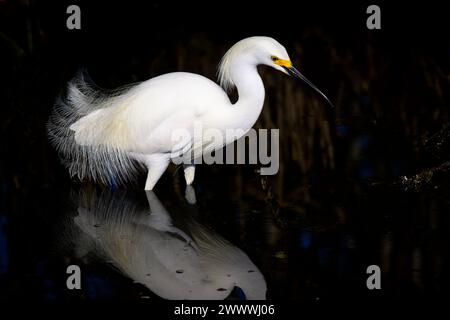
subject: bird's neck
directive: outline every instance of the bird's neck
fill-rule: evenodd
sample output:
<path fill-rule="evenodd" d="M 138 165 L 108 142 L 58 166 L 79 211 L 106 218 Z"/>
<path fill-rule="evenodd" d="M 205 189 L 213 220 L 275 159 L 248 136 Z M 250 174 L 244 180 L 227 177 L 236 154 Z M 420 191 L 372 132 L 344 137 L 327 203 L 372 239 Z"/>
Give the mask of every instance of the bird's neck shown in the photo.
<path fill-rule="evenodd" d="M 238 91 L 238 100 L 232 108 L 233 118 L 234 123 L 233 127 L 237 126 L 241 129 L 248 130 L 255 124 L 261 112 L 264 103 L 265 93 L 264 85 L 260 76 L 258 73 L 256 65 L 240 64 L 235 64 L 231 70 L 231 77 Z"/>

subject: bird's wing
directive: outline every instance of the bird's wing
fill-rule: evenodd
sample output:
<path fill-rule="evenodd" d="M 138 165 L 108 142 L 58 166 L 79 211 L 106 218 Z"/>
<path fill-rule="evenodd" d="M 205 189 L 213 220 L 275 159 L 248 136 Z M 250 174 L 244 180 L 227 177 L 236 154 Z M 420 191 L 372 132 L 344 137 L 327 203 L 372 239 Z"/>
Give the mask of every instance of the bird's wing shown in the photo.
<path fill-rule="evenodd" d="M 76 175 L 82 179 L 86 177 L 108 184 L 116 185 L 133 180 L 140 167 L 131 154 L 139 154 L 170 153 L 174 148 L 173 133 L 182 130 L 191 131 L 196 121 L 202 118 L 207 113 L 230 102 L 225 92 L 216 84 L 207 78 L 194 74 L 178 72 L 167 74 L 154 78 L 111 95 L 101 95 L 85 83 L 83 79 L 75 79 L 69 86 L 68 96 L 58 102 L 50 119 L 48 129 L 50 139 L 60 153 L 72 175 Z M 188 148 L 189 142 L 185 141 L 181 148 Z"/>

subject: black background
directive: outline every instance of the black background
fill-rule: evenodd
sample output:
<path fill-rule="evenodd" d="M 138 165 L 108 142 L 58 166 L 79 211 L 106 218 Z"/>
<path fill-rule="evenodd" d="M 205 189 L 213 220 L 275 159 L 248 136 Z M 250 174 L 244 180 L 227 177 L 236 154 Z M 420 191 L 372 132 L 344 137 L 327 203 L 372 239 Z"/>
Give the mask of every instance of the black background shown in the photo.
<path fill-rule="evenodd" d="M 447 153 L 438 158 L 415 150 L 422 140 L 441 129 L 449 119 L 448 106 L 448 79 L 438 98 L 432 86 L 425 87 L 427 76 L 419 71 L 420 61 L 431 61 L 427 66 L 437 66 L 443 80 L 449 75 L 450 46 L 449 21 L 444 5 L 430 2 L 381 3 L 382 30 L 367 30 L 366 25 L 368 3 L 331 3 L 315 1 L 272 1 L 259 3 L 219 1 L 199 2 L 101 1 L 4 1 L 0 2 L 0 40 L 1 144 L 2 212 L 8 222 L 3 226 L 8 237 L 9 270 L 0 276 L 1 299 L 27 298 L 39 300 L 68 300 L 80 298 L 64 292 L 64 259 L 57 258 L 56 231 L 68 202 L 70 188 L 81 186 L 71 180 L 47 141 L 45 125 L 56 97 L 65 89 L 66 84 L 80 68 L 85 68 L 100 87 L 112 88 L 132 82 L 141 81 L 163 73 L 179 70 L 176 53 L 184 49 L 189 61 L 183 71 L 199 72 L 195 66 L 209 56 L 209 77 L 214 78 L 216 64 L 229 46 L 246 36 L 265 35 L 274 37 L 291 52 L 304 39 L 301 55 L 291 55 L 293 62 L 304 70 L 306 75 L 334 101 L 338 98 L 338 85 L 345 67 L 329 64 L 327 50 L 331 45 L 338 52 L 350 52 L 352 63 L 364 75 L 369 73 L 370 63 L 363 53 L 368 42 L 372 46 L 376 66 L 388 65 L 388 70 L 374 69 L 380 76 L 372 85 L 370 101 L 381 101 L 378 107 L 362 108 L 355 117 L 354 109 L 338 103 L 334 121 L 339 125 L 343 123 L 355 130 L 352 139 L 362 132 L 370 132 L 375 141 L 366 154 L 369 163 L 378 168 L 386 168 L 400 158 L 399 170 L 392 174 L 377 168 L 371 178 L 376 181 L 393 181 L 401 175 L 413 174 L 447 160 Z M 281 270 L 269 277 L 269 297 L 282 300 L 293 299 L 313 301 L 318 297 L 329 299 L 363 298 L 410 299 L 443 298 L 448 295 L 449 276 L 448 271 L 449 190 L 446 176 L 439 184 L 439 192 L 408 192 L 368 189 L 367 181 L 355 174 L 357 182 L 345 180 L 350 175 L 347 164 L 358 161 L 346 156 L 351 140 L 337 136 L 336 141 L 336 170 L 324 171 L 320 165 L 300 174 L 293 170 L 287 189 L 299 184 L 297 177 L 307 177 L 315 200 L 313 204 L 300 204 L 312 215 L 298 222 L 287 204 L 284 210 L 287 221 L 296 221 L 295 228 L 283 230 L 283 247 L 290 252 L 298 237 L 297 228 L 338 226 L 317 235 L 317 249 L 334 247 L 339 235 L 349 232 L 362 243 L 345 276 L 337 279 L 333 270 L 317 271 L 312 252 L 296 253 L 287 266 L 266 261 L 256 232 L 249 231 L 251 223 L 260 224 L 258 217 L 245 228 L 247 242 L 241 245 L 264 271 Z M 203 168 L 198 174 L 200 204 L 206 213 L 203 219 L 233 243 L 241 243 L 243 231 L 226 224 L 226 210 L 234 208 L 233 185 L 226 177 L 237 173 L 233 169 Z M 378 237 L 388 231 L 397 239 L 395 271 L 388 275 L 384 293 L 367 293 L 364 283 L 364 270 L 358 267 L 380 262 Z M 443 272 L 435 279 L 432 268 L 424 262 L 424 287 L 415 287 L 409 279 L 412 269 L 401 257 L 410 256 L 415 246 L 425 248 L 425 261 L 438 250 Z M 65 10 L 70 3 L 81 6 L 81 30 L 67 30 Z M 142 288 L 130 289 L 126 282 L 111 274 L 116 291 L 109 297 L 134 297 Z M 401 100 L 400 95 L 408 97 L 404 117 L 417 119 L 415 134 L 409 135 L 396 106 Z M 260 192 L 258 179 L 248 171 L 238 172 L 255 192 Z M 348 222 L 341 224 L 333 213 L 333 206 L 343 207 L 350 212 Z M 161 183 L 161 198 L 170 198 L 171 175 L 166 175 Z M 429 227 L 431 211 L 439 212 L 438 227 Z M 267 204 L 251 200 L 249 206 L 261 211 Z M 216 174 L 215 181 L 227 180 L 221 185 L 207 179 L 211 173 Z M 318 30 L 323 39 L 315 33 L 308 37 L 308 30 Z M 354 95 L 348 87 L 343 96 Z M 214 203 L 222 203 L 221 208 L 214 209 Z M 440 117 L 431 117 L 437 111 Z M 99 273 L 109 272 L 101 268 Z"/>

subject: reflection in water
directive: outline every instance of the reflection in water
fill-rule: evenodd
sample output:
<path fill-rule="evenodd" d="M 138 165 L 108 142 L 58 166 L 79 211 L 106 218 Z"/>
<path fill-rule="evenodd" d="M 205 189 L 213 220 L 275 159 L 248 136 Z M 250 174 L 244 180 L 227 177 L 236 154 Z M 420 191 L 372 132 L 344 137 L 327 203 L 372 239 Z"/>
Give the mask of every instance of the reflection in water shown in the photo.
<path fill-rule="evenodd" d="M 170 215 L 153 192 L 146 192 L 149 207 L 140 207 L 138 203 L 126 198 L 123 193 L 104 192 L 99 196 L 85 192 L 80 196 L 78 215 L 74 217 L 74 227 L 82 231 L 75 240 L 78 254 L 83 255 L 90 253 L 114 265 L 125 275 L 144 285 L 157 295 L 167 299 L 226 299 L 235 287 L 239 287 L 248 299 L 266 299 L 266 283 L 262 274 L 245 253 L 212 231 L 185 214 L 181 215 Z"/>

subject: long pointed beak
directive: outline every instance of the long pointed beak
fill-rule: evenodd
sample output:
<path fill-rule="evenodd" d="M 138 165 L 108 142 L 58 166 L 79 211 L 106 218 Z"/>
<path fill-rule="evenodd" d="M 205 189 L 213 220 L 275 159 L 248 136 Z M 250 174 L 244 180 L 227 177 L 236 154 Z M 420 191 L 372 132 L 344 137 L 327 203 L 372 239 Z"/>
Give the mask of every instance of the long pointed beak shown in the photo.
<path fill-rule="evenodd" d="M 283 67 L 290 75 L 295 77 L 298 78 L 303 81 L 307 84 L 324 98 L 331 107 L 332 108 L 334 108 L 334 106 L 324 93 L 321 91 L 310 81 L 294 67 L 292 66 L 288 67 Z"/>

